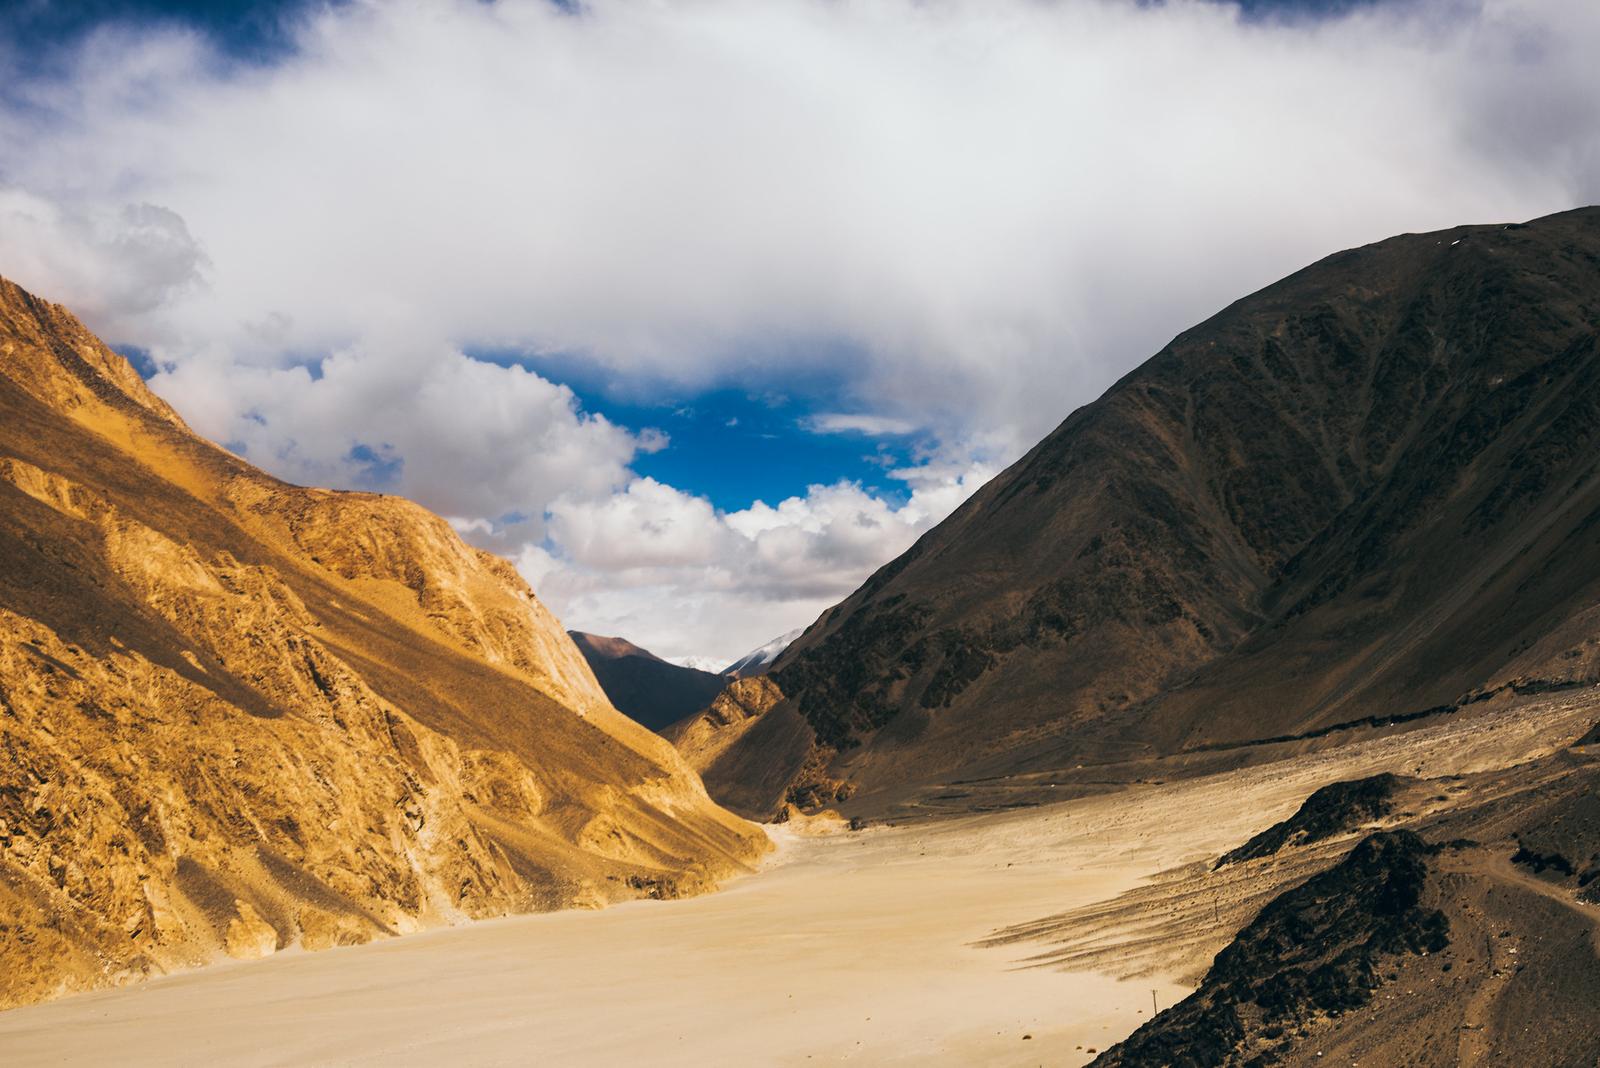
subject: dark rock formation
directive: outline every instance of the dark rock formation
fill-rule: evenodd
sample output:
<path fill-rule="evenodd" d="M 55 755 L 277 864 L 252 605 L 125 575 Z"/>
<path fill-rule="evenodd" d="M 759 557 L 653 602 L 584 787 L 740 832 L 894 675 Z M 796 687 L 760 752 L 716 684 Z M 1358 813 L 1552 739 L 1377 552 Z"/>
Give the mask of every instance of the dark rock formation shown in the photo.
<path fill-rule="evenodd" d="M 1364 840 L 1338 865 L 1275 899 L 1217 957 L 1197 992 L 1159 1015 L 1092 1062 L 1104 1068 L 1178 1068 L 1273 1062 L 1273 1053 L 1292 1044 L 1292 1032 L 1314 1017 L 1340 1015 L 1365 1005 L 1383 982 L 1391 957 L 1437 952 L 1449 945 L 1449 923 L 1442 912 L 1423 903 L 1433 850 L 1412 832 L 1379 833 Z"/>
<path fill-rule="evenodd" d="M 1353 829 L 1364 823 L 1383 817 L 1393 810 L 1392 797 L 1403 780 L 1392 774 L 1386 773 L 1359 780 L 1333 783 L 1314 792 L 1289 819 L 1279 822 L 1220 858 L 1214 868 L 1274 854 L 1287 845 L 1310 844 Z"/>

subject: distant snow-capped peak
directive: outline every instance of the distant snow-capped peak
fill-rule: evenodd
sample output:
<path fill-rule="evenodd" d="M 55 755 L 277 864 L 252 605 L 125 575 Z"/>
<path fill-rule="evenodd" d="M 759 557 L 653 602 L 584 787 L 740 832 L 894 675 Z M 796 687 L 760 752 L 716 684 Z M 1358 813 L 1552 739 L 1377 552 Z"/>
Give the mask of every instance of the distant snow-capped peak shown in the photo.
<path fill-rule="evenodd" d="M 671 658 L 668 661 L 678 666 L 714 674 L 727 674 L 719 666 L 720 662 L 704 656 L 694 655 Z"/>
<path fill-rule="evenodd" d="M 743 656 L 722 670 L 722 674 L 744 677 L 764 673 L 785 649 L 803 633 L 805 628 L 797 628 L 778 637 Z"/>

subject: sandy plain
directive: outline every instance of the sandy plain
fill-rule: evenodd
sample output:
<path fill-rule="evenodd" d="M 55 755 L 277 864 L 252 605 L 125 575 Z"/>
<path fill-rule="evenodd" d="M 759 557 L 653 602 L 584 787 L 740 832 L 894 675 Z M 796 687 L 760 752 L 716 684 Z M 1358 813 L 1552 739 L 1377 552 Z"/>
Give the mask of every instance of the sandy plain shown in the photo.
<path fill-rule="evenodd" d="M 919 1064 L 1080 1065 L 1149 1018 L 1153 994 L 1163 1008 L 1188 992 L 1198 973 L 1244 918 L 1244 900 L 1218 901 L 1222 927 L 1197 932 L 1194 909 L 1172 908 L 1171 952 L 1151 954 L 1130 945 L 1125 966 L 1117 966 L 1121 919 L 1071 936 L 1098 942 L 1097 971 L 1065 970 L 1038 941 L 989 941 L 996 933 L 1110 903 L 1202 865 L 1293 810 L 1311 791 L 1328 782 L 1386 771 L 1431 777 L 1508 767 L 1565 746 L 1594 721 L 1595 704 L 1588 695 L 1477 715 L 1201 779 L 1134 786 L 1114 793 L 1023 810 L 814 836 L 774 827 L 780 847 L 766 869 L 704 897 L 492 920 L 318 954 L 288 950 L 259 962 L 222 964 L 123 988 L 0 1013 L 0 1064 L 303 1065 Z M 1127 937 L 1163 942 L 1158 901 Z"/>

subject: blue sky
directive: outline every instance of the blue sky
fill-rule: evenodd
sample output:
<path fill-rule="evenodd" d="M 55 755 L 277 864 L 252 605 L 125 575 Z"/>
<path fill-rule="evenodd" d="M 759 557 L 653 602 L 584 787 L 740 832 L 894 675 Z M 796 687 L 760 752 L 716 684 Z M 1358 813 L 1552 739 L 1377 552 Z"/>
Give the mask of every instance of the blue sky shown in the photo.
<path fill-rule="evenodd" d="M 0 273 L 69 308 L 125 352 L 197 429 L 291 481 L 402 492 L 451 519 L 466 537 L 511 558 L 568 625 L 627 637 L 663 654 L 728 660 L 816 617 L 944 517 L 995 472 L 1182 329 L 1321 255 L 1403 231 L 1530 217 L 1600 199 L 1600 9 L 1563 0 L 1173 3 L 1009 0 L 591 0 L 574 11 L 540 0 L 428 0 L 334 5 L 17 0 L 0 8 Z"/>
<path fill-rule="evenodd" d="M 820 433 L 807 429 L 806 420 L 815 414 L 815 399 L 783 393 L 754 394 L 740 389 L 722 389 L 683 398 L 662 406 L 637 406 L 608 403 L 603 396 L 587 397 L 584 405 L 630 427 L 660 427 L 670 436 L 668 447 L 636 458 L 632 467 L 641 474 L 702 493 L 723 510 L 736 510 L 759 498 L 779 500 L 804 494 L 808 486 L 845 480 L 860 483 L 866 491 L 899 506 L 906 497 L 905 488 L 886 477 L 886 472 L 910 464 L 918 438 L 915 434 L 876 435 L 854 431 Z"/>
<path fill-rule="evenodd" d="M 256 2 L 252 0 L 10 0 L 0 15 L 0 21 L 12 35 L 26 34 L 30 43 L 62 44 L 106 24 L 133 24 L 147 27 L 165 25 L 197 29 L 218 41 L 235 57 L 266 62 L 277 59 L 292 49 L 292 38 L 285 32 L 280 13 L 302 6 L 299 0 Z M 40 50 L 31 47 L 28 51 L 38 59 Z"/>
<path fill-rule="evenodd" d="M 761 498 L 774 502 L 804 493 L 812 485 L 850 481 L 897 505 L 905 502 L 906 488 L 885 474 L 910 462 L 928 436 L 915 433 L 818 432 L 808 421 L 819 412 L 835 412 L 849 405 L 840 384 L 827 375 L 813 374 L 689 386 L 659 380 L 636 382 L 587 366 L 581 359 L 554 357 L 531 358 L 490 350 L 473 350 L 473 357 L 496 364 L 521 364 L 573 390 L 582 409 L 635 431 L 657 429 L 667 435 L 668 446 L 636 456 L 633 470 L 705 497 L 721 510 L 738 510 Z M 291 15 L 309 6 L 301 0 L 21 0 L 0 16 L 15 38 L 47 43 L 47 48 L 25 51 L 24 62 L 50 62 L 56 49 L 66 48 L 101 27 L 179 28 L 198 31 L 215 42 L 234 63 L 271 66 L 294 52 Z M 370 444 L 354 447 L 354 483 L 363 488 L 394 489 L 396 468 L 375 455 Z M 124 343 L 119 346 L 148 377 L 155 369 L 146 349 Z M 818 340 L 806 343 L 828 348 L 832 342 Z M 240 441 L 228 443 L 247 452 Z"/>
<path fill-rule="evenodd" d="M 307 6 L 305 0 L 10 0 L 0 19 L 13 33 L 26 33 L 34 40 L 65 41 L 106 23 L 175 24 L 196 28 L 214 38 L 232 55 L 257 62 L 271 62 L 293 49 L 293 35 L 286 31 L 282 15 Z M 1254 18 L 1308 14 L 1324 15 L 1383 0 L 1231 0 Z M 557 7 L 573 7 L 561 0 L 548 0 Z"/>
<path fill-rule="evenodd" d="M 764 380 L 690 386 L 657 379 L 633 382 L 573 357 L 533 357 L 481 350 L 471 351 L 474 358 L 501 365 L 520 365 L 571 389 L 584 411 L 602 416 L 637 433 L 660 431 L 667 439 L 663 447 L 638 454 L 631 465 L 638 474 L 687 489 L 710 500 L 720 510 L 735 511 L 762 497 L 772 502 L 804 494 L 809 486 L 847 480 L 898 505 L 904 502 L 906 488 L 887 473 L 907 465 L 934 444 L 921 432 L 828 431 L 816 425 L 817 416 L 847 409 L 850 401 L 841 383 L 826 374 L 762 375 Z"/>
<path fill-rule="evenodd" d="M 687 489 L 725 511 L 736 511 L 761 498 L 774 502 L 805 494 L 809 486 L 848 481 L 897 506 L 906 502 L 906 486 L 889 475 L 938 445 L 927 434 L 911 429 L 827 429 L 817 424 L 819 414 L 838 414 L 849 402 L 839 384 L 819 375 L 768 379 L 765 389 L 754 384 L 682 385 L 656 379 L 642 382 L 621 380 L 578 359 L 473 349 L 471 358 L 497 366 L 525 368 L 571 390 L 581 412 L 600 416 L 638 434 L 661 433 L 662 447 L 640 452 L 630 464 L 637 474 Z M 396 466 L 382 459 L 379 441 L 354 446 L 355 487 L 383 491 L 396 489 Z M 159 370 L 149 351 L 138 345 L 116 345 L 147 380 Z M 248 456 L 249 445 L 237 440 L 224 443 Z M 320 376 L 319 360 L 303 364 L 314 378 Z"/>

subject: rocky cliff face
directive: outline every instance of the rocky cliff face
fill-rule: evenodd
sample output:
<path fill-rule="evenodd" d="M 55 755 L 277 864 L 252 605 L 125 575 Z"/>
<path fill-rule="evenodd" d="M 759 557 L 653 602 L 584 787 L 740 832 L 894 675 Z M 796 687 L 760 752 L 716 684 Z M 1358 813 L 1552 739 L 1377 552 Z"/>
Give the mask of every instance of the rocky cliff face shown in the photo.
<path fill-rule="evenodd" d="M 1586 209 L 1515 226 L 1479 226 L 1398 238 L 1333 256 L 1238 303 L 1184 334 L 1092 404 L 1074 413 L 1041 444 L 809 629 L 779 660 L 772 675 L 811 737 L 807 754 L 747 785 L 774 807 L 807 764 L 859 783 L 864 798 L 944 777 L 1108 761 L 1326 729 L 1369 716 L 1423 711 L 1505 689 L 1600 679 L 1600 477 L 1595 448 L 1600 422 L 1600 209 Z"/>
<path fill-rule="evenodd" d="M 849 797 L 849 786 L 826 775 L 825 758 L 815 744 L 815 733 L 768 677 L 757 675 L 732 681 L 707 708 L 667 728 L 662 732 L 701 775 L 710 793 L 732 810 L 755 819 L 771 818 L 787 804 L 819 806 Z M 773 782 L 782 783 L 781 795 L 771 787 Z"/>
<path fill-rule="evenodd" d="M 0 1007 L 233 956 L 258 956 L 294 943 L 317 949 L 462 919 L 698 891 L 749 864 L 768 847 L 764 834 L 716 806 L 672 747 L 613 710 L 577 649 L 508 564 L 463 544 L 442 520 L 397 497 L 303 489 L 276 481 L 194 435 L 127 365 L 65 312 L 0 280 Z"/>

